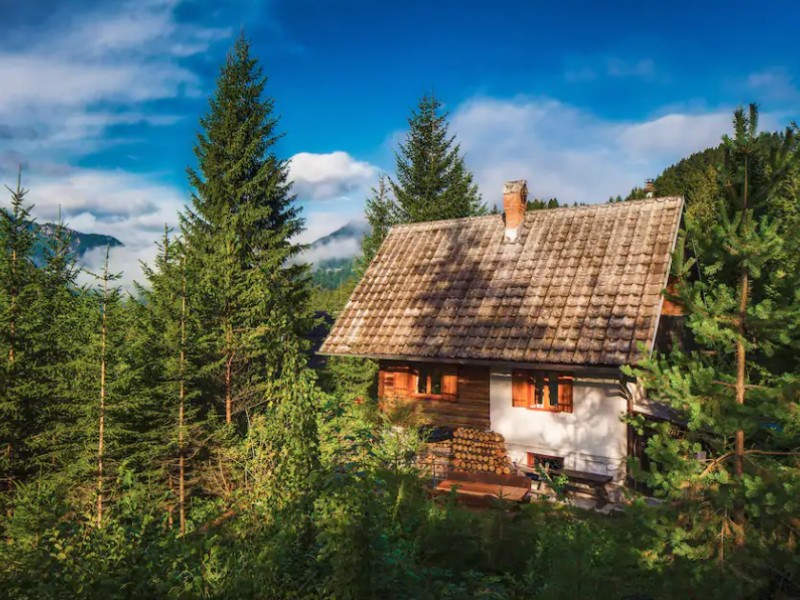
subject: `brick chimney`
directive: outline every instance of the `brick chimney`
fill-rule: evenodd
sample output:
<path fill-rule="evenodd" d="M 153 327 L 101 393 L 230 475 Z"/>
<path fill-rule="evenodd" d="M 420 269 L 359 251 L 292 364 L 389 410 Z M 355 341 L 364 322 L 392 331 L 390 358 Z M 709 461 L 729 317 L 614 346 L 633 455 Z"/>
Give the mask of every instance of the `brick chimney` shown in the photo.
<path fill-rule="evenodd" d="M 650 198 L 654 197 L 655 193 L 655 185 L 653 179 L 646 179 L 644 189 L 645 194 L 646 198 Z"/>
<path fill-rule="evenodd" d="M 524 220 L 527 203 L 527 185 L 525 180 L 509 181 L 504 184 L 503 193 L 503 198 L 505 225 L 505 238 L 512 242 L 516 240 Z"/>

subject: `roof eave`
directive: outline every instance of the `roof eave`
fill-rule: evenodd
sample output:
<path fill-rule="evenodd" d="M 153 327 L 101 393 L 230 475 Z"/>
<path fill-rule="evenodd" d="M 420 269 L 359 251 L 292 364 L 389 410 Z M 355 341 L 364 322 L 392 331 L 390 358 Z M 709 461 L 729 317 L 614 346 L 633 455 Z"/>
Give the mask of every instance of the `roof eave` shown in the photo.
<path fill-rule="evenodd" d="M 510 361 L 499 359 L 449 358 L 417 356 L 408 356 L 330 352 L 317 352 L 316 354 L 322 356 L 336 356 L 377 360 L 405 362 L 421 362 L 443 364 L 451 364 L 481 366 L 492 366 L 502 368 L 578 372 L 586 374 L 594 373 L 601 375 L 618 374 L 622 364 L 606 365 L 592 364 L 548 363 L 520 361 Z"/>

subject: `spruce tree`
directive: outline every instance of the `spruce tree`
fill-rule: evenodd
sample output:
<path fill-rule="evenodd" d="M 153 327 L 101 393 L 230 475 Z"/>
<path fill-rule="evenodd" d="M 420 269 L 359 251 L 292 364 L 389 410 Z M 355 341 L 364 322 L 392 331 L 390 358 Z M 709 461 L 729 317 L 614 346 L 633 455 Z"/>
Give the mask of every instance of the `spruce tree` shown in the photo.
<path fill-rule="evenodd" d="M 130 356 L 135 344 L 132 312 L 117 282 L 119 275 L 110 271 L 108 248 L 101 272 L 93 275 L 96 282 L 91 288 L 72 290 L 75 304 L 68 324 L 75 343 L 64 369 L 71 381 L 62 383 L 62 397 L 55 406 L 49 425 L 54 430 L 43 437 L 54 476 L 67 485 L 70 493 L 69 501 L 86 514 L 91 514 L 95 525 L 103 526 L 107 520 L 108 509 L 116 495 L 118 477 L 133 468 L 134 456 L 141 450 L 140 393 L 138 384 L 141 379 Z"/>
<path fill-rule="evenodd" d="M 34 412 L 37 408 L 31 397 L 32 375 L 35 347 L 33 340 L 35 329 L 32 316 L 35 310 L 38 273 L 33 263 L 34 235 L 34 223 L 30 216 L 30 209 L 25 200 L 27 190 L 22 187 L 20 170 L 15 189 L 6 187 L 11 194 L 11 210 L 0 209 L 0 241 L 2 248 L 0 259 L 0 343 L 2 347 L 2 365 L 0 397 L 0 478 L 6 482 L 23 477 L 30 466 L 29 439 L 35 432 L 36 417 Z"/>
<path fill-rule="evenodd" d="M 189 286 L 195 297 L 190 299 L 201 325 L 200 345 L 210 353 L 202 359 L 207 377 L 206 392 L 210 400 L 220 403 L 226 423 L 232 423 L 235 414 L 262 403 L 267 382 L 275 376 L 285 346 L 298 346 L 307 323 L 306 307 L 309 291 L 307 268 L 294 260 L 302 248 L 291 241 L 303 228 L 288 177 L 287 161 L 276 156 L 278 118 L 274 115 L 274 101 L 264 94 L 266 81 L 245 37 L 240 35 L 221 70 L 208 114 L 201 119 L 202 130 L 194 147 L 199 169 L 189 169 L 189 180 L 193 189 L 192 203 L 184 215 L 189 271 L 199 277 Z"/>
<path fill-rule="evenodd" d="M 447 113 L 442 111 L 442 103 L 432 94 L 426 94 L 420 100 L 416 110 L 412 112 L 408 121 L 410 130 L 395 156 L 396 164 L 396 181 L 390 181 L 401 222 L 417 222 L 466 217 L 485 214 L 486 210 L 472 175 L 466 166 L 459 146 L 449 132 Z"/>
<path fill-rule="evenodd" d="M 716 558 L 718 564 L 732 566 L 730 573 L 754 589 L 770 580 L 796 581 L 800 571 L 793 557 L 800 500 L 800 384 L 797 357 L 800 347 L 800 274 L 789 266 L 795 261 L 797 235 L 775 216 L 776 207 L 800 201 L 800 133 L 795 126 L 781 134 L 781 144 L 769 144 L 757 133 L 758 115 L 754 105 L 747 112 L 738 109 L 734 116 L 734 136 L 723 138 L 724 160 L 719 180 L 716 224 L 709 230 L 706 220 L 687 215 L 685 237 L 697 254 L 688 260 L 682 250 L 676 254 L 677 271 L 682 281 L 679 299 L 687 309 L 687 324 L 698 350 L 690 353 L 678 350 L 667 356 L 653 356 L 631 372 L 643 383 L 650 396 L 673 407 L 686 423 L 686 432 L 677 436 L 666 424 L 659 425 L 646 450 L 655 467 L 645 476 L 651 487 L 670 501 L 653 525 L 670 551 L 664 559 L 687 558 L 697 561 L 693 568 L 709 568 L 708 559 Z M 634 419 L 635 426 L 644 430 L 646 423 Z"/>
<path fill-rule="evenodd" d="M 203 429 L 202 406 L 197 405 L 199 387 L 195 379 L 190 356 L 197 331 L 196 323 L 190 311 L 186 254 L 185 246 L 178 240 L 171 239 L 166 229 L 153 268 L 145 264 L 143 269 L 148 285 L 138 287 L 143 302 L 137 306 L 141 312 L 141 347 L 137 355 L 145 374 L 141 390 L 150 396 L 147 406 L 151 409 L 144 422 L 148 425 L 142 433 L 148 441 L 150 465 L 154 467 L 157 477 L 166 483 L 176 501 L 167 508 L 171 511 L 177 505 L 179 528 L 181 536 L 186 532 L 187 499 L 191 491 L 191 460 L 201 449 L 198 440 L 202 438 Z"/>
<path fill-rule="evenodd" d="M 33 339 L 31 358 L 33 362 L 27 397 L 36 405 L 34 428 L 28 438 L 34 470 L 38 473 L 50 475 L 60 472 L 68 458 L 60 455 L 60 449 L 65 438 L 72 436 L 71 406 L 84 400 L 83 391 L 75 385 L 79 358 L 87 339 L 84 335 L 83 319 L 86 315 L 81 311 L 81 296 L 84 292 L 78 287 L 77 278 L 80 272 L 69 232 L 59 214 L 58 221 L 39 230 L 45 234 L 39 242 L 41 257 L 35 297 L 32 303 Z"/>
<path fill-rule="evenodd" d="M 398 222 L 397 207 L 394 201 L 389 195 L 389 189 L 386 176 L 380 175 L 377 186 L 372 189 L 372 196 L 366 200 L 365 215 L 370 229 L 361 242 L 361 255 L 358 266 L 358 276 L 362 276 L 377 253 L 391 226 Z"/>

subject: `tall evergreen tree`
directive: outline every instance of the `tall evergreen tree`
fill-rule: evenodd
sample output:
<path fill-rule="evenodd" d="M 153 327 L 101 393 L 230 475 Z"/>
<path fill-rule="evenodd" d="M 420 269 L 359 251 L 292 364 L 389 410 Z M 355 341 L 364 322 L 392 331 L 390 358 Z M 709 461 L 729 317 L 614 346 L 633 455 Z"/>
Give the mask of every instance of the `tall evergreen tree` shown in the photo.
<path fill-rule="evenodd" d="M 169 510 L 177 505 L 179 530 L 182 535 L 186 532 L 187 499 L 191 490 L 190 461 L 201 449 L 198 440 L 202 437 L 203 407 L 197 405 L 198 393 L 190 356 L 197 333 L 197 327 L 188 303 L 188 275 L 186 271 L 186 248 L 180 241 L 171 239 L 166 229 L 153 267 L 145 265 L 143 270 L 148 283 L 147 287 L 139 286 L 139 292 L 143 302 L 138 306 L 142 313 L 141 347 L 137 354 L 146 374 L 142 386 L 142 393 L 151 395 L 148 404 L 150 412 L 144 420 L 148 425 L 142 433 L 149 441 L 149 462 L 172 492 L 175 502 L 170 505 Z"/>
<path fill-rule="evenodd" d="M 361 242 L 361 254 L 358 267 L 358 276 L 362 276 L 377 253 L 391 226 L 398 221 L 398 212 L 396 204 L 389 194 L 389 189 L 386 176 L 380 175 L 377 186 L 372 189 L 372 196 L 366 200 L 365 213 L 370 229 Z"/>
<path fill-rule="evenodd" d="M 83 393 L 76 385 L 76 372 L 83 347 L 87 340 L 83 335 L 82 322 L 86 316 L 81 310 L 81 296 L 84 292 L 78 286 L 77 279 L 80 272 L 69 232 L 59 214 L 57 222 L 47 227 L 45 237 L 39 241 L 42 263 L 37 275 L 36 294 L 31 304 L 33 351 L 30 357 L 33 362 L 27 393 L 30 400 L 36 407 L 28 442 L 35 472 L 45 474 L 57 474 L 64 466 L 65 457 L 58 452 L 64 439 L 72 435 L 71 406 L 83 401 Z"/>
<path fill-rule="evenodd" d="M 306 307 L 309 290 L 307 268 L 293 261 L 302 248 L 290 240 L 301 231 L 303 224 L 291 193 L 287 162 L 276 155 L 275 148 L 279 138 L 273 100 L 264 95 L 266 80 L 256 60 L 250 56 L 250 45 L 243 35 L 238 38 L 221 71 L 195 147 L 198 169 L 189 169 L 189 180 L 193 189 L 192 204 L 184 215 L 189 271 L 199 278 L 189 286 L 196 298 L 190 300 L 202 327 L 200 343 L 210 351 L 205 358 L 208 398 L 221 404 L 226 423 L 232 423 L 235 415 L 263 401 L 266 382 L 276 374 L 285 345 L 297 346 L 308 323 Z"/>
<path fill-rule="evenodd" d="M 34 361 L 27 355 L 32 349 L 31 337 L 33 330 L 30 314 L 36 291 L 37 272 L 33 264 L 34 226 L 25 198 L 27 191 L 22 187 L 20 171 L 15 189 L 7 188 L 11 195 L 11 210 L 0 209 L 0 241 L 3 245 L 0 260 L 0 341 L 2 345 L 2 389 L 0 393 L 0 472 L 6 481 L 24 475 L 28 459 L 27 442 L 34 419 L 34 408 L 27 389 L 32 383 L 30 371 Z"/>
<path fill-rule="evenodd" d="M 396 156 L 396 181 L 390 182 L 402 222 L 415 222 L 466 217 L 485 214 L 486 210 L 471 173 L 467 168 L 455 137 L 450 135 L 446 112 L 442 112 L 442 103 L 432 94 L 425 94 L 408 121 L 410 129 Z"/>
<path fill-rule="evenodd" d="M 685 261 L 681 252 L 676 256 L 683 283 L 679 297 L 688 312 L 687 323 L 699 350 L 689 354 L 677 350 L 669 356 L 655 356 L 633 372 L 644 384 L 651 396 L 672 405 L 687 422 L 686 434 L 678 437 L 661 425 L 647 448 L 656 466 L 646 479 L 670 501 L 664 520 L 657 521 L 673 556 L 704 560 L 714 557 L 722 564 L 734 563 L 732 571 L 749 585 L 761 584 L 756 574 L 797 580 L 798 570 L 794 557 L 800 504 L 800 379 L 797 360 L 800 342 L 800 273 L 790 267 L 796 254 L 796 236 L 774 213 L 776 205 L 800 202 L 800 131 L 793 127 L 782 134 L 780 144 L 767 143 L 757 132 L 758 116 L 754 105 L 746 112 L 740 108 L 734 115 L 734 137 L 724 137 L 724 160 L 718 187 L 716 224 L 709 230 L 706 220 L 687 215 L 686 235 L 696 249 L 696 257 Z"/>

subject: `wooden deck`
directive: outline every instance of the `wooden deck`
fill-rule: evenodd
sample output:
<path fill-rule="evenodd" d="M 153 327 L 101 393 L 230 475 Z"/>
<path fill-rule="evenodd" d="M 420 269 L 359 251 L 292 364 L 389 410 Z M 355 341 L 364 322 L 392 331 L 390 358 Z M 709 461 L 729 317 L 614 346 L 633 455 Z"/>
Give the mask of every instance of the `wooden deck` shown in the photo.
<path fill-rule="evenodd" d="M 458 497 L 469 503 L 489 501 L 493 499 L 501 499 L 512 502 L 521 502 L 526 499 L 531 489 L 530 481 L 526 476 L 508 475 L 500 475 L 489 473 L 466 473 L 455 471 L 451 471 L 444 480 L 440 481 L 436 486 L 435 491 L 440 494 L 449 494 L 454 488 Z"/>

